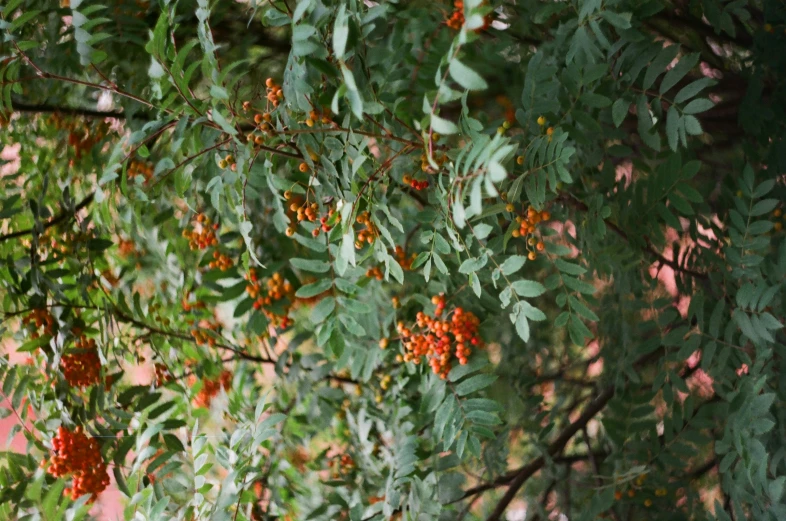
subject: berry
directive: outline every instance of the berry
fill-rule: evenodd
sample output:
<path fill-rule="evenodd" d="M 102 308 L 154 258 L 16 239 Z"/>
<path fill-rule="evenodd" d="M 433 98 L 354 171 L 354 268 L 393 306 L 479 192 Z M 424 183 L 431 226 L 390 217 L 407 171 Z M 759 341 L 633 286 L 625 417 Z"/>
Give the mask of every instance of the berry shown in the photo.
<path fill-rule="evenodd" d="M 83 335 L 74 343 L 77 352 L 65 355 L 61 358 L 60 367 L 68 384 L 72 387 L 87 387 L 95 384 L 100 381 L 100 370 L 101 366 L 95 341 Z"/>
<path fill-rule="evenodd" d="M 546 120 L 544 116 L 539 116 L 537 119 L 537 123 L 539 126 L 543 126 L 546 124 Z"/>
<path fill-rule="evenodd" d="M 531 261 L 533 261 L 537 259 L 537 254 L 534 252 L 529 252 L 528 255 L 528 259 Z"/>
<path fill-rule="evenodd" d="M 299 171 L 304 173 L 308 171 L 309 167 L 308 166 L 305 162 L 301 162 L 299 166 Z"/>
<path fill-rule="evenodd" d="M 72 486 L 65 491 L 74 500 L 83 495 L 90 494 L 89 502 L 93 502 L 102 491 L 106 489 L 110 482 L 106 465 L 101 454 L 99 445 L 96 440 L 85 435 L 81 426 L 72 431 L 60 425 L 56 436 L 52 440 L 53 455 L 47 468 L 47 472 L 57 478 L 72 475 Z"/>

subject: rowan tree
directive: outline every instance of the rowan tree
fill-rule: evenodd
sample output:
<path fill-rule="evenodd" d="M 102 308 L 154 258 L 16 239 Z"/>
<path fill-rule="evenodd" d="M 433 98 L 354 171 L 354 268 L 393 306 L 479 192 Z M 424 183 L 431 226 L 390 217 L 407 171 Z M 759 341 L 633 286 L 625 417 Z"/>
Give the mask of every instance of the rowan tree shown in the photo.
<path fill-rule="evenodd" d="M 786 10 L 782 0 L 347 0 L 114 0 L 6 0 L 0 10 L 0 288 L 2 415 L 27 450 L 1 452 L 0 519 L 347 520 L 776 520 L 786 519 L 786 391 L 783 378 L 786 253 L 782 204 L 786 190 Z M 120 491 L 120 505 L 101 502 L 108 489 Z"/>

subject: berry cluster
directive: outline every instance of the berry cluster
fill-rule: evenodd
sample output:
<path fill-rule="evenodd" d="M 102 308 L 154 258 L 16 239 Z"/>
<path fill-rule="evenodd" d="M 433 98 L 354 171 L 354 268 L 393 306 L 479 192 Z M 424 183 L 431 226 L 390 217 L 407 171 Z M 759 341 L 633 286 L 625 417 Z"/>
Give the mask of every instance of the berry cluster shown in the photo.
<path fill-rule="evenodd" d="M 255 299 L 254 308 L 262 311 L 268 320 L 276 327 L 287 328 L 290 324 L 291 320 L 288 315 L 291 304 L 285 305 L 283 314 L 278 314 L 272 310 L 267 308 L 276 302 L 282 300 L 286 297 L 291 303 L 294 293 L 294 289 L 289 281 L 276 272 L 271 277 L 264 280 L 264 285 L 259 279 L 255 270 L 251 269 L 248 274 L 244 277 L 249 283 L 246 287 L 246 291 L 251 298 Z"/>
<path fill-rule="evenodd" d="M 428 181 L 421 181 L 414 179 L 408 174 L 403 176 L 403 183 L 409 186 L 415 190 L 420 191 L 426 189 L 429 185 Z"/>
<path fill-rule="evenodd" d="M 463 0 L 454 0 L 454 11 L 451 16 L 446 22 L 446 25 L 452 29 L 456 30 L 460 30 L 465 21 Z M 492 17 L 490 13 L 484 17 L 484 24 L 481 28 L 475 29 L 475 32 L 479 32 L 488 28 L 492 21 Z M 485 1 L 480 5 L 486 5 Z"/>
<path fill-rule="evenodd" d="M 109 130 L 109 125 L 105 122 L 101 122 L 93 130 L 80 119 L 64 118 L 59 113 L 54 113 L 49 118 L 48 122 L 53 125 L 59 130 L 65 129 L 69 131 L 68 138 L 68 145 L 74 148 L 75 158 L 77 160 L 81 159 L 85 152 L 90 150 L 99 142 L 105 138 Z M 73 159 L 71 163 L 73 166 Z"/>
<path fill-rule="evenodd" d="M 542 253 L 545 249 L 545 244 L 542 240 L 538 240 L 534 235 L 536 227 L 539 223 L 545 222 L 551 219 L 551 214 L 546 210 L 539 212 L 530 206 L 527 210 L 525 217 L 519 216 L 515 219 L 520 223 L 519 229 L 512 232 L 513 237 L 524 237 L 530 235 L 527 240 L 527 246 L 535 248 L 528 253 L 529 260 L 535 260 L 537 257 L 535 250 Z M 510 211 L 514 210 L 513 205 L 509 203 L 506 208 Z"/>
<path fill-rule="evenodd" d="M 357 238 L 355 242 L 355 249 L 361 249 L 364 243 L 372 244 L 379 233 L 375 225 L 371 221 L 369 211 L 364 211 L 356 216 L 356 222 L 359 224 L 364 225 L 364 228 L 357 234 Z"/>
<path fill-rule="evenodd" d="M 330 124 L 334 122 L 324 113 L 321 114 L 314 110 L 309 112 L 309 118 L 304 123 L 309 127 L 313 127 L 316 121 L 321 121 L 322 124 Z"/>
<path fill-rule="evenodd" d="M 135 254 L 137 249 L 133 240 L 119 239 L 118 244 L 118 251 L 121 257 L 127 257 Z"/>
<path fill-rule="evenodd" d="M 144 176 L 145 182 L 149 182 L 154 173 L 153 162 L 144 162 L 135 160 L 131 160 L 127 169 L 127 178 L 130 180 L 138 176 Z"/>
<path fill-rule="evenodd" d="M 49 336 L 53 335 L 55 322 L 54 318 L 46 308 L 41 308 L 37 309 L 33 309 L 28 315 L 23 318 L 22 323 L 25 325 L 34 324 L 36 330 L 30 336 L 35 339 L 39 337 L 39 330 L 43 328 L 43 334 Z"/>
<path fill-rule="evenodd" d="M 421 156 L 421 170 L 426 173 L 431 174 L 435 174 L 437 171 L 431 165 L 428 160 L 428 157 L 426 153 L 422 153 Z M 441 168 L 443 164 L 447 161 L 447 156 L 444 154 L 438 154 L 434 153 L 432 158 L 435 163 Z M 433 133 L 431 137 L 433 143 L 439 139 L 439 135 L 437 133 Z"/>
<path fill-rule="evenodd" d="M 786 216 L 781 208 L 776 208 L 772 213 L 773 219 L 783 218 L 783 220 L 786 220 Z M 776 220 L 773 225 L 773 230 L 776 232 L 780 232 L 784 226 L 782 222 Z"/>
<path fill-rule="evenodd" d="M 369 268 L 366 273 L 366 277 L 371 278 L 373 278 L 377 280 L 383 280 L 384 276 L 382 271 L 380 267 L 378 266 L 374 266 L 370 268 Z"/>
<path fill-rule="evenodd" d="M 155 386 L 160 387 L 164 386 L 168 382 L 172 381 L 173 377 L 166 365 L 162 363 L 157 363 L 154 365 L 155 375 Z"/>
<path fill-rule="evenodd" d="M 227 255 L 216 250 L 213 254 L 213 259 L 215 260 L 209 262 L 209 269 L 219 269 L 223 271 L 229 270 L 233 265 L 232 259 Z"/>
<path fill-rule="evenodd" d="M 193 402 L 195 406 L 200 407 L 209 408 L 212 402 L 213 398 L 217 395 L 221 388 L 228 390 L 231 385 L 233 374 L 229 371 L 224 369 L 217 379 L 204 379 L 202 388 L 195 398 Z"/>
<path fill-rule="evenodd" d="M 417 254 L 413 253 L 408 256 L 402 247 L 397 245 L 394 252 L 394 255 L 397 261 L 403 270 L 407 271 L 411 270 L 411 267 L 414 261 L 417 257 Z"/>
<path fill-rule="evenodd" d="M 281 100 L 283 100 L 283 92 L 281 86 L 277 84 L 272 78 L 267 78 L 266 82 L 265 82 L 267 90 L 267 99 L 274 107 L 278 106 Z"/>
<path fill-rule="evenodd" d="M 81 426 L 77 426 L 75 430 L 71 431 L 61 426 L 52 441 L 53 455 L 47 469 L 48 473 L 58 478 L 68 475 L 73 475 L 72 487 L 63 491 L 74 499 L 87 494 L 91 495 L 90 502 L 94 501 L 99 493 L 106 489 L 110 482 L 106 465 L 102 457 L 99 446 L 94 438 L 90 438 L 85 435 Z"/>
<path fill-rule="evenodd" d="M 200 329 L 192 329 L 191 334 L 197 344 L 206 344 L 209 346 L 215 346 L 216 342 L 215 337 Z M 210 322 L 202 321 L 199 325 L 204 329 L 216 332 L 222 326 L 216 321 Z"/>
<path fill-rule="evenodd" d="M 337 479 L 343 474 L 346 474 L 355 468 L 355 463 L 352 457 L 348 454 L 344 453 L 345 454 L 338 455 L 328 461 L 328 465 L 333 471 L 333 477 Z"/>
<path fill-rule="evenodd" d="M 65 355 L 61 358 L 60 367 L 68 384 L 73 387 L 87 387 L 95 384 L 99 382 L 101 365 L 96 344 L 94 339 L 88 339 L 85 335 L 81 335 L 75 342 L 74 346 L 79 352 Z"/>
<path fill-rule="evenodd" d="M 183 310 L 188 313 L 196 309 L 205 309 L 206 305 L 204 302 L 196 300 L 193 304 L 189 302 L 189 295 L 187 294 L 182 298 L 181 305 Z"/>
<path fill-rule="evenodd" d="M 445 304 L 444 295 L 432 297 L 432 303 L 436 305 L 435 317 L 431 317 L 422 312 L 418 312 L 416 319 L 416 326 L 421 329 L 418 333 L 405 326 L 403 322 L 398 323 L 397 328 L 407 353 L 403 356 L 404 361 L 419 364 L 422 357 L 426 358 L 434 373 L 445 379 L 451 368 L 451 355 L 455 355 L 461 365 L 465 365 L 471 353 L 470 346 L 483 347 L 483 342 L 478 335 L 479 320 L 473 313 L 466 311 L 459 307 L 454 308 L 450 319 L 440 320 Z"/>
<path fill-rule="evenodd" d="M 289 207 L 290 211 L 296 212 L 296 218 L 298 222 L 308 221 L 311 222 L 317 221 L 319 206 L 316 202 L 309 204 L 301 199 L 295 200 L 291 192 L 287 191 L 284 195 L 287 201 L 292 201 Z M 312 230 L 312 237 L 318 237 L 321 232 L 328 232 L 333 228 L 329 223 L 335 212 L 334 208 L 330 208 L 327 214 L 320 217 L 319 220 L 320 226 Z M 291 237 L 294 235 L 296 230 L 294 226 L 289 226 L 286 231 L 286 236 Z"/>
<path fill-rule="evenodd" d="M 204 250 L 210 246 L 214 246 L 218 244 L 218 239 L 214 231 L 219 229 L 219 223 L 211 224 L 210 218 L 201 213 L 196 216 L 197 226 L 194 226 L 194 230 L 183 230 L 182 235 L 189 240 L 189 247 L 193 250 L 201 249 Z"/>
<path fill-rule="evenodd" d="M 219 161 L 218 165 L 221 169 L 225 169 L 229 167 L 232 171 L 236 171 L 236 161 L 233 155 L 229 154 Z"/>

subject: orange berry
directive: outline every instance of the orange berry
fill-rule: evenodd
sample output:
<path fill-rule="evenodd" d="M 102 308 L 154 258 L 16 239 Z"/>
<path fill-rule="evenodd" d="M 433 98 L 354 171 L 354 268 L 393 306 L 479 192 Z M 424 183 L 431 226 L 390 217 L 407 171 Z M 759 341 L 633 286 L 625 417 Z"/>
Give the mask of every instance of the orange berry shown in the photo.
<path fill-rule="evenodd" d="M 304 173 L 308 171 L 309 168 L 308 165 L 304 162 L 299 164 L 299 171 Z"/>
<path fill-rule="evenodd" d="M 529 252 L 528 254 L 528 258 L 531 262 L 532 261 L 536 260 L 537 256 L 535 252 Z"/>
<path fill-rule="evenodd" d="M 536 249 L 541 252 L 545 250 L 545 243 L 541 241 L 536 244 Z"/>

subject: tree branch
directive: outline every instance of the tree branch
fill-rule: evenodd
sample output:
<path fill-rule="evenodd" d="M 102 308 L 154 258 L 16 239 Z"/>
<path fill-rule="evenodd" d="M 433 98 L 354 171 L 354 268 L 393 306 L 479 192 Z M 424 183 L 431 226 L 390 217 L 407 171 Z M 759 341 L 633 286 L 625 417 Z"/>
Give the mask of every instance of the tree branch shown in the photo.
<path fill-rule="evenodd" d="M 91 204 L 94 198 L 94 194 L 92 192 L 74 207 L 73 211 L 64 212 L 52 218 L 44 224 L 44 230 L 63 222 L 74 215 L 75 213 Z M 9 240 L 31 234 L 34 230 L 34 228 L 29 228 L 21 230 L 0 236 L 0 243 Z"/>

